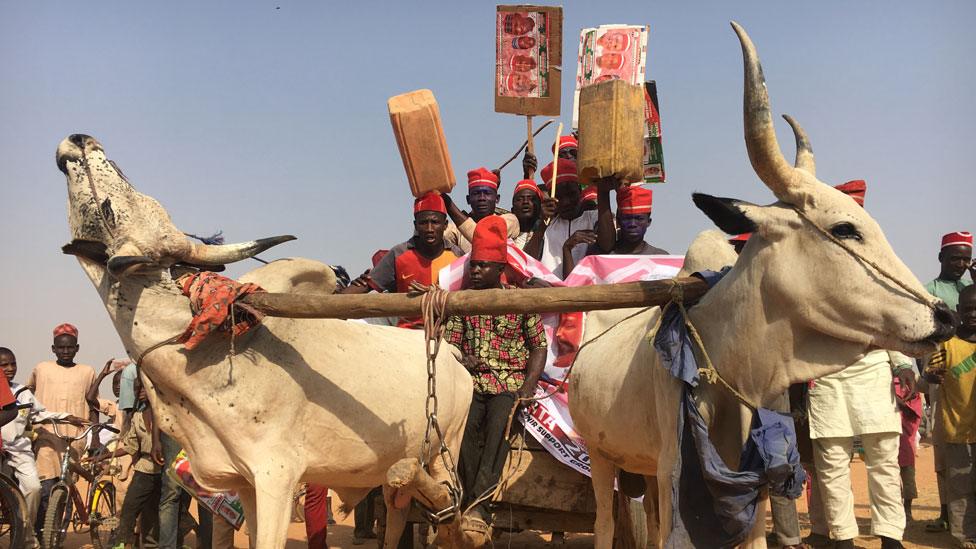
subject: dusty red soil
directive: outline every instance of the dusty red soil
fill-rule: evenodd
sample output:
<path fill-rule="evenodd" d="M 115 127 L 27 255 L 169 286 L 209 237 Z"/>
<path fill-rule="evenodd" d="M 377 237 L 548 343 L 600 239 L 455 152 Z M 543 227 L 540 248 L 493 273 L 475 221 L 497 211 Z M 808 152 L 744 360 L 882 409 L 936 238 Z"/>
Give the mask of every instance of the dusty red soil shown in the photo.
<path fill-rule="evenodd" d="M 948 548 L 954 547 L 951 537 L 947 533 L 937 534 L 925 533 L 924 523 L 938 517 L 939 503 L 932 463 L 932 449 L 924 444 L 918 457 L 917 470 L 917 482 L 921 498 L 915 501 L 914 511 L 915 521 L 908 524 L 905 535 L 905 547 Z M 856 512 L 863 536 L 855 542 L 859 548 L 877 548 L 881 545 L 877 540 L 866 535 L 870 530 L 870 514 L 868 505 L 867 486 L 864 468 L 861 462 L 855 461 L 852 474 L 856 499 Z M 495 541 L 495 547 L 532 548 L 549 547 L 549 534 L 540 532 L 525 532 L 515 535 L 505 534 Z M 352 548 L 352 517 L 348 517 L 330 528 L 328 538 L 331 547 Z M 306 547 L 304 523 L 293 523 L 289 529 L 288 549 Z M 574 548 L 592 547 L 592 534 L 568 534 L 565 547 Z M 65 549 L 89 548 L 87 535 L 71 534 Z M 798 502 L 802 530 L 804 535 L 809 534 L 809 524 L 806 513 L 806 502 L 802 497 Z M 243 530 L 236 535 L 235 548 L 247 548 L 247 537 Z M 370 541 L 360 547 L 367 549 L 376 548 L 376 542 Z M 191 535 L 188 546 L 196 547 Z"/>

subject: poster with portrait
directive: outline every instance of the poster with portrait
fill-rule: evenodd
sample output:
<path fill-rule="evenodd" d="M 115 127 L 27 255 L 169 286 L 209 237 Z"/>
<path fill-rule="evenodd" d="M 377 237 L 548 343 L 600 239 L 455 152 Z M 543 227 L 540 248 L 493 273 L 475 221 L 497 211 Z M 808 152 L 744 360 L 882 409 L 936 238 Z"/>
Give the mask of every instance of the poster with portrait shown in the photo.
<path fill-rule="evenodd" d="M 562 7 L 519 5 L 501 6 L 497 6 L 496 19 L 495 111 L 512 114 L 557 116 L 560 111 L 562 16 Z"/>
<path fill-rule="evenodd" d="M 222 492 L 212 493 L 203 489 L 193 477 L 189 461 L 185 450 L 181 450 L 166 469 L 166 473 L 200 503 L 211 512 L 222 517 L 238 531 L 243 524 L 244 518 L 242 502 L 236 492 Z"/>
<path fill-rule="evenodd" d="M 643 170 L 643 178 L 645 183 L 665 183 L 665 174 L 663 156 L 661 120 L 656 86 L 656 82 L 652 80 L 644 83 L 645 97 L 645 124 Z"/>
<path fill-rule="evenodd" d="M 582 29 L 580 36 L 572 125 L 574 129 L 578 129 L 579 92 L 584 86 L 614 79 L 620 79 L 632 85 L 644 85 L 646 69 L 646 53 L 649 30 L 648 26 L 614 24 Z"/>

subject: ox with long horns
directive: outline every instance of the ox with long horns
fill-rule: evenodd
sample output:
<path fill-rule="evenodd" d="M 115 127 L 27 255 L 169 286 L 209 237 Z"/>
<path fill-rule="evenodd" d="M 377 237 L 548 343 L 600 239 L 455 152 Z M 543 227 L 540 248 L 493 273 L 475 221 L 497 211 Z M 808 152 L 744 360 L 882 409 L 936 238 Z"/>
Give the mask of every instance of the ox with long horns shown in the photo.
<path fill-rule="evenodd" d="M 355 504 L 373 487 L 387 484 L 387 471 L 403 458 L 429 463 L 431 476 L 439 482 L 451 479 L 445 465 L 435 454 L 440 445 L 435 433 L 425 450 L 427 374 L 423 332 L 334 320 L 267 318 L 259 326 L 237 338 L 235 355 L 227 338 L 214 335 L 190 352 L 174 342 L 192 320 L 189 302 L 170 275 L 171 265 L 210 266 L 241 260 L 294 237 L 286 236 L 215 247 L 191 242 L 173 223 L 159 202 L 135 190 L 93 137 L 76 134 L 65 139 L 57 149 L 57 164 L 67 177 L 69 222 L 73 240 L 63 250 L 75 256 L 98 291 L 130 357 L 138 361 L 158 423 L 186 449 L 197 481 L 214 491 L 236 490 L 241 496 L 254 547 L 284 548 L 296 483 L 308 480 L 334 489 L 347 507 Z M 446 446 L 456 457 L 472 394 L 471 378 L 452 353 L 442 352 L 437 360 L 438 418 Z M 323 264 L 305 259 L 278 260 L 244 275 L 240 281 L 257 283 L 270 292 L 331 293 L 335 287 L 335 275 Z M 385 487 L 388 506 L 386 546 L 395 548 L 405 522 L 411 486 Z"/>
<path fill-rule="evenodd" d="M 718 373 L 752 406 L 771 406 L 791 385 L 842 370 L 872 348 L 895 349 L 918 357 L 952 334 L 954 319 L 943 303 L 934 301 L 892 250 L 878 224 L 849 197 L 816 179 L 813 153 L 805 134 L 794 120 L 787 118 L 796 135 L 797 153 L 794 165 L 787 163 L 776 140 L 766 87 L 755 47 L 741 26 L 731 23 L 741 43 L 744 60 L 744 121 L 746 146 L 754 171 L 779 201 L 767 207 L 695 193 L 694 202 L 726 233 L 754 232 L 732 270 L 688 313 Z M 595 334 L 612 325 L 608 332 L 581 349 L 570 382 L 569 401 L 576 427 L 586 441 L 592 462 L 592 480 L 597 503 L 596 548 L 609 549 L 613 533 L 612 497 L 615 476 L 621 470 L 646 476 L 650 486 L 656 477 L 664 479 L 658 491 L 662 538 L 668 542 L 673 522 L 671 476 L 677 456 L 677 416 L 683 387 L 660 363 L 658 355 L 646 339 L 660 322 L 661 310 L 656 308 L 621 321 L 620 313 L 591 313 L 587 329 Z M 752 416 L 750 410 L 721 385 L 703 381 L 694 394 L 713 441 L 725 463 L 736 470 Z M 764 520 L 757 520 L 741 546 L 765 547 Z M 644 497 L 649 524 L 655 524 L 654 497 Z M 713 524 L 688 524 L 694 528 L 719 528 Z M 758 516 L 762 516 L 764 505 L 760 500 Z"/>

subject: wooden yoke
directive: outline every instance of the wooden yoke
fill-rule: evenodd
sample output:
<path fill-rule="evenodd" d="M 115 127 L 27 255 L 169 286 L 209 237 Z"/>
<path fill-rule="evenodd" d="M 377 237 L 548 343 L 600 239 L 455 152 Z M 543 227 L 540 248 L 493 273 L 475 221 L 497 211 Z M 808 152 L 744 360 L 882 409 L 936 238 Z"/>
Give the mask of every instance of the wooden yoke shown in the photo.
<path fill-rule="evenodd" d="M 456 291 L 449 294 L 446 309 L 447 315 L 490 315 L 536 313 L 560 313 L 663 305 L 670 301 L 674 292 L 679 291 L 687 301 L 699 298 L 707 291 L 707 284 L 701 279 L 693 277 L 663 280 L 574 287 L 509 290 L 501 289 Z M 269 316 L 297 318 L 336 318 L 347 319 L 385 317 L 416 317 L 421 315 L 421 297 L 400 293 L 378 293 L 354 295 L 320 295 L 269 293 L 255 293 L 244 297 L 243 301 Z"/>

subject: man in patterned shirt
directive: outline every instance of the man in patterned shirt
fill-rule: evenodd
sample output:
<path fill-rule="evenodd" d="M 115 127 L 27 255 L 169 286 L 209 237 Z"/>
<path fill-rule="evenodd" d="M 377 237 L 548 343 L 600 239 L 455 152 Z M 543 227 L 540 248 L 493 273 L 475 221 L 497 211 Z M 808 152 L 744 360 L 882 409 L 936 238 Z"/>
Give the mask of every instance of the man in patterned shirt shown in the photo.
<path fill-rule="evenodd" d="M 518 398 L 527 398 L 533 395 L 544 367 L 547 342 L 540 315 L 536 314 L 451 316 L 447 321 L 444 339 L 462 351 L 462 362 L 474 378 L 474 392 L 460 452 L 460 474 L 464 492 L 464 508 L 494 487 L 499 480 L 510 447 L 505 435 L 508 419 Z M 488 216 L 480 221 L 475 228 L 469 265 L 469 289 L 502 288 L 501 279 L 507 261 L 507 229 L 505 221 L 498 216 Z M 488 542 L 488 526 L 491 516 L 489 501 L 483 501 L 474 508 L 472 514 L 465 517 L 464 529 L 469 536 L 481 536 Z"/>

